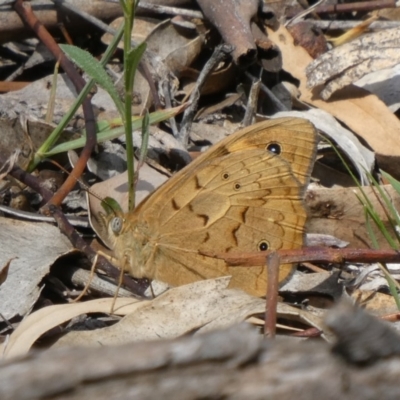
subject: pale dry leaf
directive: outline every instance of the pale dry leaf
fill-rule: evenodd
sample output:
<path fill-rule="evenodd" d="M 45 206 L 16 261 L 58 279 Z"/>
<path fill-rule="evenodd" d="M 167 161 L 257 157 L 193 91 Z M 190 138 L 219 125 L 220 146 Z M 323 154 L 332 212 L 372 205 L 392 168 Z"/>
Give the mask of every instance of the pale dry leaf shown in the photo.
<path fill-rule="evenodd" d="M 339 283 L 338 279 L 339 277 L 337 273 L 333 274 L 328 272 L 311 273 L 307 274 L 298 271 L 278 290 L 282 293 L 312 292 L 314 294 L 329 296 L 334 299 L 341 296 L 343 289 L 343 285 Z"/>
<path fill-rule="evenodd" d="M 400 177 L 400 143 L 399 138 L 400 122 L 382 101 L 367 91 L 351 85 L 341 90 L 339 95 L 327 102 L 320 98 L 319 94 L 320 88 L 311 90 L 306 86 L 307 80 L 305 74 L 305 68 L 313 61 L 304 48 L 295 45 L 292 37 L 284 27 L 280 26 L 275 32 L 267 27 L 268 35 L 279 47 L 282 53 L 283 63 L 283 69 L 288 72 L 299 81 L 300 100 L 326 111 L 345 124 L 358 135 L 363 138 L 370 147 L 374 150 L 380 167 L 396 177 Z"/>
<path fill-rule="evenodd" d="M 359 80 L 355 82 L 355 85 L 369 91 L 379 97 L 388 107 L 394 114 L 400 107 L 400 63 L 392 68 L 389 68 L 373 72 L 364 76 Z"/>
<path fill-rule="evenodd" d="M 226 289 L 229 283 L 229 276 L 217 279 L 201 281 L 172 289 L 156 298 L 143 307 L 125 317 L 115 325 L 94 331 L 78 332 L 70 332 L 59 339 L 56 346 L 85 345 L 83 346 L 114 345 L 134 341 L 173 338 L 187 333 L 208 324 L 214 320 L 219 318 L 224 314 L 231 315 L 231 323 L 245 320 L 250 313 L 264 312 L 265 308 L 265 300 L 254 297 L 240 291 Z"/>
<path fill-rule="evenodd" d="M 341 126 L 328 112 L 320 109 L 312 109 L 305 111 L 299 111 L 279 112 L 273 116 L 273 118 L 286 117 L 297 117 L 304 118 L 313 123 L 315 127 L 341 148 L 358 172 L 362 184 L 366 184 L 368 182 L 367 171 L 371 172 L 374 166 L 375 160 L 374 153 L 360 143 L 357 137 L 350 131 Z"/>
<path fill-rule="evenodd" d="M 115 325 L 94 331 L 78 332 L 69 332 L 57 341 L 56 346 L 94 346 L 115 345 L 132 341 L 151 340 L 173 338 L 192 332 L 200 333 L 216 329 L 220 329 L 245 320 L 253 315 L 265 313 L 265 300 L 247 294 L 239 290 L 227 289 L 230 277 L 224 277 L 215 279 L 201 281 L 172 289 L 144 305 L 128 315 Z M 321 329 L 322 325 L 320 317 L 284 304 L 278 304 L 278 315 L 286 318 L 299 320 Z"/>
<path fill-rule="evenodd" d="M 362 36 L 350 42 L 335 48 L 322 55 L 309 64 L 306 71 L 308 81 L 307 86 L 313 88 L 320 85 L 325 85 L 320 94 L 324 100 L 328 100 L 333 93 L 342 88 L 356 81 L 366 74 L 379 70 L 392 67 L 400 62 L 400 53 L 398 50 L 400 46 L 400 30 L 396 28 L 370 33 Z"/>
<path fill-rule="evenodd" d="M 1 245 L 0 254 L 0 265 L 4 265 L 12 258 L 16 258 L 10 265 L 7 279 L 0 288 L 0 311 L 4 318 L 10 319 L 16 316 L 24 316 L 32 307 L 40 295 L 40 289 L 39 285 L 45 275 L 47 275 L 52 264 L 61 256 L 74 251 L 68 239 L 55 226 L 44 223 L 35 223 L 16 220 L 0 217 L 0 241 Z"/>
<path fill-rule="evenodd" d="M 28 352 L 37 339 L 50 330 L 82 314 L 95 313 L 109 313 L 111 309 L 114 299 L 112 298 L 103 298 L 80 303 L 57 305 L 49 306 L 41 309 L 31 314 L 23 320 L 10 336 L 8 342 L 4 343 L 0 346 L 0 354 L 3 354 L 4 358 L 8 358 L 24 354 Z M 129 298 L 118 298 L 115 303 L 113 313 L 119 315 L 126 315 L 143 306 L 147 302 Z"/>

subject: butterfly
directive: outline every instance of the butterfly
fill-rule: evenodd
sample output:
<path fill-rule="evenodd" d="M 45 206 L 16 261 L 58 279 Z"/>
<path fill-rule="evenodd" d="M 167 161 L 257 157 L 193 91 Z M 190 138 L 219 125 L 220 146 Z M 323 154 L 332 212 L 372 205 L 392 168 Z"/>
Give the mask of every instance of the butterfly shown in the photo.
<path fill-rule="evenodd" d="M 266 292 L 267 276 L 264 265 L 249 267 L 227 265 L 224 260 L 211 256 L 216 253 L 237 253 L 284 249 L 294 249 L 303 247 L 307 214 L 303 199 L 315 159 L 317 143 L 317 133 L 311 122 L 298 118 L 280 118 L 260 122 L 232 134 L 212 147 L 176 174 L 150 195 L 132 212 L 124 213 L 119 211 L 100 216 L 103 221 L 102 239 L 113 251 L 115 258 L 119 260 L 119 266 L 136 278 L 156 279 L 177 286 L 199 280 L 231 275 L 230 287 L 240 288 L 253 295 L 264 296 Z M 294 269 L 292 265 L 285 264 L 280 266 L 278 281 L 282 282 L 289 277 Z"/>

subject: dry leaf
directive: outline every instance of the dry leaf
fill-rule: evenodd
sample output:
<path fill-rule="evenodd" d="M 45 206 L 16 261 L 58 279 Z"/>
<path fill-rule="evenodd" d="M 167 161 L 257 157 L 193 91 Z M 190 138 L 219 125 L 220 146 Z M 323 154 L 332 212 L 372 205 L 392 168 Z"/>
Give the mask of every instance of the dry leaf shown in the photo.
<path fill-rule="evenodd" d="M 400 46 L 400 29 L 394 28 L 368 34 L 343 45 L 337 47 L 322 55 L 308 65 L 306 72 L 308 81 L 307 86 L 313 88 L 323 84 L 325 88 L 319 93 L 324 100 L 328 100 L 333 93 L 342 88 L 356 81 L 366 74 L 386 68 L 392 67 L 400 62 L 400 53 L 398 49 Z"/>
<path fill-rule="evenodd" d="M 33 306 L 40 294 L 39 284 L 57 258 L 68 253 L 73 250 L 69 241 L 55 226 L 44 223 L 32 223 L 0 217 L 0 241 L 1 245 L 0 254 L 0 265 L 5 265 L 9 259 L 17 257 L 10 265 L 7 281 L 1 286 L 0 295 L 0 312 L 4 318 L 9 319 L 19 315 L 24 316 Z"/>
<path fill-rule="evenodd" d="M 345 124 L 358 135 L 364 139 L 375 152 L 380 167 L 400 179 L 400 144 L 399 138 L 400 122 L 391 112 L 382 101 L 375 96 L 366 91 L 351 85 L 341 90 L 339 94 L 328 102 L 321 99 L 317 89 L 311 90 L 306 86 L 307 80 L 305 74 L 305 69 L 312 60 L 308 54 L 302 47 L 294 45 L 293 39 L 286 29 L 281 25 L 276 31 L 267 28 L 269 37 L 278 45 L 282 53 L 283 61 L 283 68 L 299 81 L 299 87 L 301 94 L 300 100 L 326 111 Z"/>
<path fill-rule="evenodd" d="M 200 333 L 228 326 L 247 319 L 256 314 L 265 314 L 265 300 L 251 296 L 239 290 L 226 289 L 229 282 L 229 276 L 212 280 L 200 281 L 192 284 L 173 289 L 151 301 L 139 301 L 132 299 L 117 299 L 115 313 L 126 316 L 118 323 L 109 327 L 92 331 L 76 331 L 67 333 L 56 342 L 55 347 L 76 345 L 95 346 L 113 345 L 135 341 L 178 337 L 193 331 Z M 109 312 L 113 299 L 100 299 L 83 303 L 51 306 L 41 309 L 27 317 L 11 335 L 8 343 L 0 347 L 0 352 L 4 352 L 6 358 L 26 353 L 32 345 L 42 334 L 76 316 L 92 312 Z M 322 329 L 322 325 L 320 317 L 299 309 L 283 304 L 278 304 L 278 315 L 283 318 L 298 321 Z"/>
<path fill-rule="evenodd" d="M 392 68 L 376 71 L 365 76 L 356 82 L 355 85 L 369 91 L 379 97 L 388 107 L 394 114 L 400 107 L 400 64 Z"/>
<path fill-rule="evenodd" d="M 50 306 L 42 308 L 25 318 L 14 331 L 10 336 L 8 341 L 0 346 L 0 353 L 3 354 L 4 358 L 8 358 L 24 354 L 28 351 L 38 338 L 39 338 L 45 333 L 79 315 L 90 313 L 110 313 L 114 298 L 104 298 L 85 302 Z M 143 307 L 146 302 L 130 298 L 117 298 L 115 304 L 113 312 L 118 315 L 126 315 L 139 307 Z"/>
<path fill-rule="evenodd" d="M 359 191 L 357 188 L 350 187 L 348 188 L 339 188 L 329 189 L 325 188 L 308 190 L 305 199 L 310 211 L 311 217 L 308 224 L 308 232 L 328 234 L 335 236 L 342 240 L 349 242 L 350 247 L 363 248 L 370 248 L 371 242 L 365 224 L 365 219 L 364 210 L 356 195 Z M 386 226 L 390 231 L 391 227 L 383 210 L 375 196 L 371 187 L 364 187 L 363 189 Z M 393 204 L 396 209 L 400 209 L 400 197 L 390 184 L 382 186 L 387 193 Z M 372 227 L 377 239 L 380 248 L 389 248 L 386 240 L 376 227 L 372 223 Z"/>

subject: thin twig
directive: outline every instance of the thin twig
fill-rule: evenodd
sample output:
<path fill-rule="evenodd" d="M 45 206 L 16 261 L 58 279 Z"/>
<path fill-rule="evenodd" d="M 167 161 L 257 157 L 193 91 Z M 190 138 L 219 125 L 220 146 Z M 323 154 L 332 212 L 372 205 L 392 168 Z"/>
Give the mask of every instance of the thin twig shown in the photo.
<path fill-rule="evenodd" d="M 137 8 L 137 12 L 146 11 L 146 12 L 150 11 L 154 13 L 160 14 L 177 15 L 200 19 L 204 19 L 203 13 L 199 11 L 168 6 L 159 5 L 140 1 Z M 121 0 L 105 0 L 106 2 L 115 3 L 119 3 Z"/>
<path fill-rule="evenodd" d="M 170 91 L 170 86 L 168 81 L 164 81 L 161 86 L 162 86 L 164 97 L 166 108 L 172 108 L 171 96 Z M 169 120 L 171 129 L 174 137 L 178 137 L 178 130 L 176 122 L 175 117 L 171 117 Z"/>
<path fill-rule="evenodd" d="M 314 10 L 315 13 L 320 14 L 343 13 L 348 12 L 365 12 L 388 8 L 396 8 L 396 0 L 369 0 L 371 1 L 358 2 L 354 2 L 339 4 L 333 4 L 321 5 L 317 6 Z"/>
<path fill-rule="evenodd" d="M 246 111 L 241 125 L 244 127 L 251 125 L 255 114 L 257 111 L 259 93 L 261 85 L 261 83 L 260 79 L 253 81 L 250 90 L 247 103 Z"/>
<path fill-rule="evenodd" d="M 116 34 L 111 32 L 112 29 L 106 24 L 97 18 L 84 11 L 83 11 L 70 2 L 63 0 L 51 0 L 55 5 L 69 10 L 70 11 L 78 15 L 100 29 L 106 32 L 114 34 Z"/>
<path fill-rule="evenodd" d="M 200 93 L 205 81 L 208 76 L 218 65 L 224 58 L 232 52 L 233 48 L 228 45 L 224 44 L 216 47 L 212 55 L 205 65 L 198 77 L 195 87 L 192 92 L 190 96 L 188 101 L 190 105 L 185 111 L 183 115 L 180 132 L 177 138 L 184 146 L 187 146 L 192 122 L 198 106 L 198 102 L 200 97 Z"/>
<path fill-rule="evenodd" d="M 260 86 L 261 91 L 266 94 L 266 95 L 271 102 L 274 108 L 277 112 L 282 111 L 288 111 L 287 107 L 279 100 L 276 96 L 265 84 L 261 83 Z M 255 77 L 248 72 L 246 71 L 245 73 L 246 77 L 253 81 L 253 82 L 259 79 Z"/>
<path fill-rule="evenodd" d="M 350 21 L 346 20 L 340 21 L 338 20 L 334 21 L 312 20 L 310 18 L 307 22 L 323 30 L 348 30 L 353 28 L 360 24 L 363 21 Z M 400 28 L 400 21 L 375 21 L 369 25 L 370 30 L 380 30 L 385 29 Z"/>
<path fill-rule="evenodd" d="M 267 292 L 265 324 L 265 336 L 270 338 L 274 338 L 276 331 L 277 311 L 277 307 L 278 299 L 277 301 L 279 282 L 279 267 L 281 263 L 279 253 L 273 252 L 268 255 L 266 260 L 267 268 Z"/>

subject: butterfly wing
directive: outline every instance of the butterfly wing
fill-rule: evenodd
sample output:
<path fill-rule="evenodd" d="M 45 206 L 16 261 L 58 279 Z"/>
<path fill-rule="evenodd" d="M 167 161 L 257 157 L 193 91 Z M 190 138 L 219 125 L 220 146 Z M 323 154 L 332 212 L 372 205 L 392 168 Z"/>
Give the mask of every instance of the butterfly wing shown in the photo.
<path fill-rule="evenodd" d="M 264 268 L 227 267 L 223 261 L 204 254 L 239 252 L 252 252 L 273 249 L 298 248 L 303 245 L 306 211 L 302 201 L 304 186 L 293 176 L 290 165 L 279 157 L 262 150 L 244 150 L 206 162 L 199 166 L 195 175 L 187 177 L 176 190 L 173 198 L 164 198 L 163 202 L 146 209 L 147 221 L 145 225 L 154 227 L 151 246 L 153 250 L 146 263 L 149 271 L 155 271 L 153 278 L 165 281 L 173 285 L 178 285 L 200 279 L 209 278 L 225 275 L 232 275 L 231 286 L 238 287 L 257 295 L 264 295 L 266 290 L 266 273 Z M 291 271 L 291 267 L 284 267 L 281 271 L 280 280 L 284 280 Z M 191 195 L 196 188 L 196 196 Z"/>
<path fill-rule="evenodd" d="M 129 269 L 133 276 L 162 280 L 173 285 L 179 285 L 201 279 L 225 275 L 233 275 L 231 286 L 239 287 L 255 295 L 264 295 L 266 288 L 266 272 L 263 266 L 252 268 L 226 266 L 224 261 L 204 255 L 213 253 L 234 252 L 249 252 L 264 249 L 266 244 L 270 249 L 300 248 L 303 244 L 306 213 L 302 199 L 315 156 L 316 148 L 316 131 L 308 121 L 296 118 L 284 118 L 259 123 L 233 134 L 216 145 L 178 173 L 144 201 L 133 213 L 127 215 L 123 234 L 117 237 L 115 251 L 120 257 L 129 252 L 133 253 L 129 258 Z M 284 265 L 281 269 L 280 280 L 288 276 L 293 268 Z M 278 149 L 279 156 L 271 154 L 268 148 Z"/>
<path fill-rule="evenodd" d="M 315 160 L 316 152 L 317 133 L 313 125 L 307 120 L 299 118 L 280 118 L 272 120 L 263 121 L 250 126 L 232 134 L 212 147 L 193 161 L 186 167 L 177 173 L 152 195 L 138 206 L 142 208 L 149 206 L 154 202 L 158 201 L 157 194 L 161 188 L 164 196 L 173 196 L 183 180 L 186 185 L 186 177 L 196 173 L 200 165 L 207 161 L 240 151 L 259 149 L 264 151 L 275 145 L 279 146 L 279 156 L 290 163 L 293 173 L 300 182 L 304 185 L 308 183 L 311 171 Z"/>

